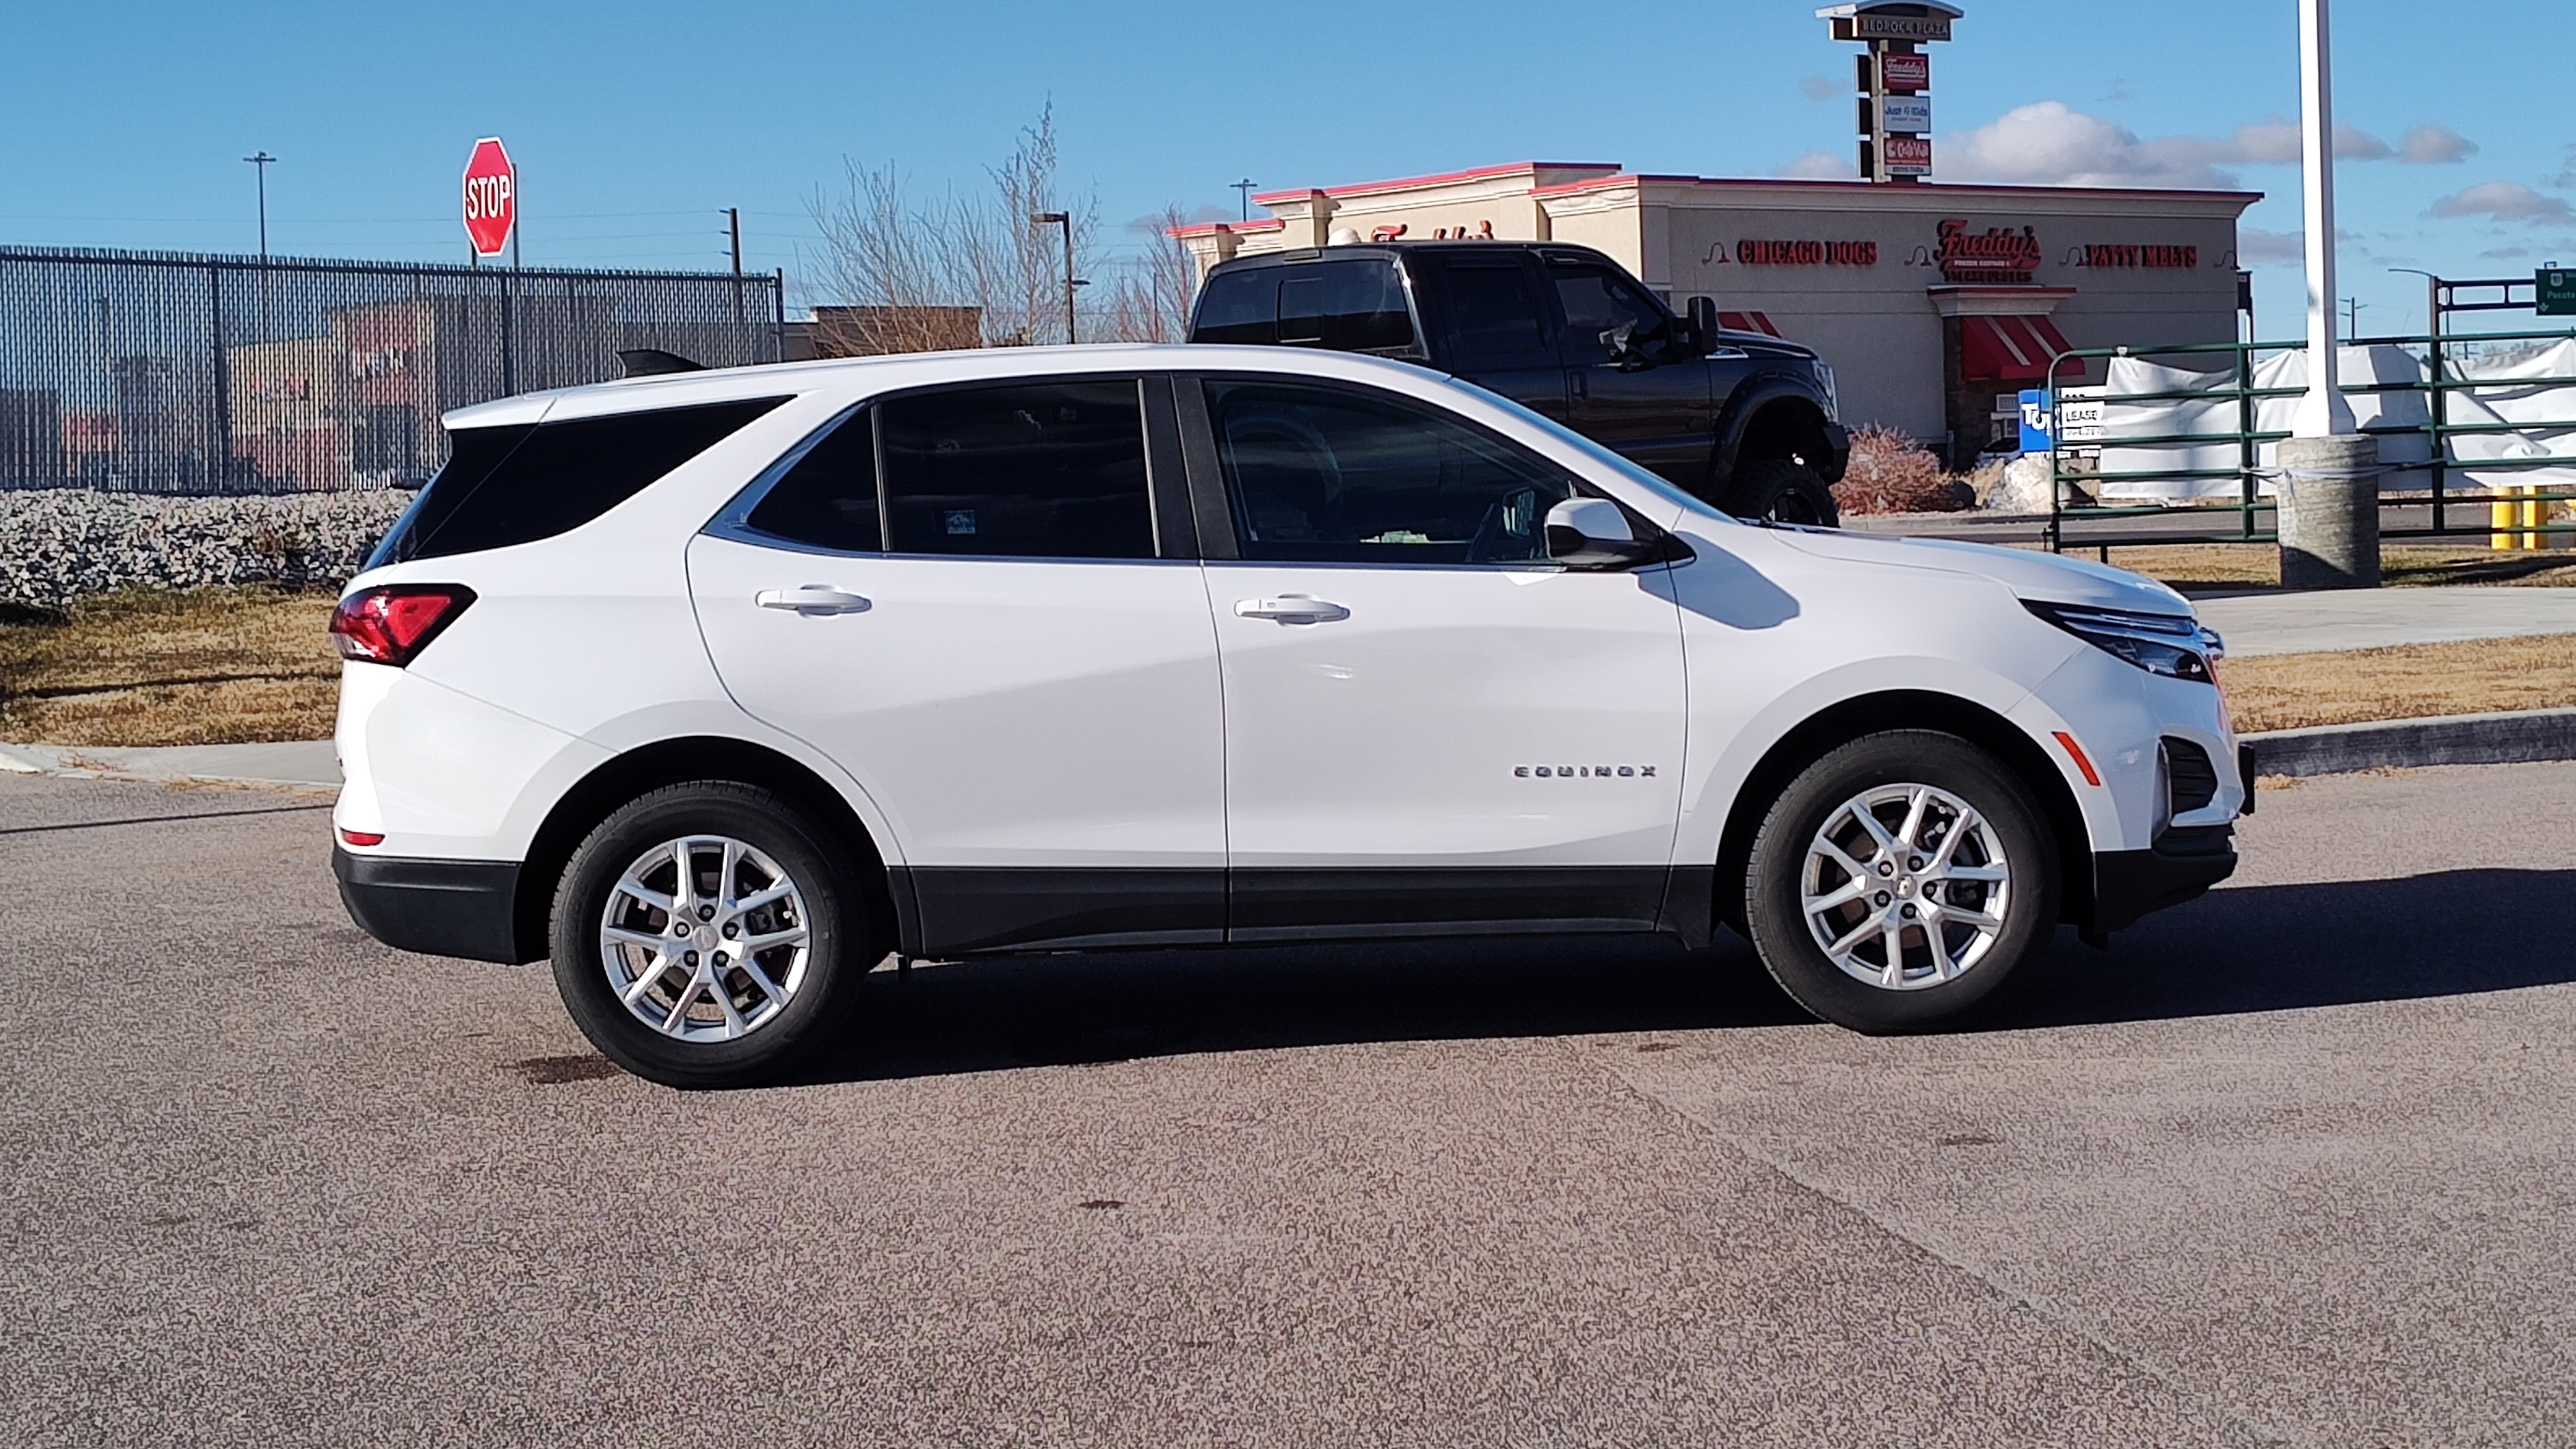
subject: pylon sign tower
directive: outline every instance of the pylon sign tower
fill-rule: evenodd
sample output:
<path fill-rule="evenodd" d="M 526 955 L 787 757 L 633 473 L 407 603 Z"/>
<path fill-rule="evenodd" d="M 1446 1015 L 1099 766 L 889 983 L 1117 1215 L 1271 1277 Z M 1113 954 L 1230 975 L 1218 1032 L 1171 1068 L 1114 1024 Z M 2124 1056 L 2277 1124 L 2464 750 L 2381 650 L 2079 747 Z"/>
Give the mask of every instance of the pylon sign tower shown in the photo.
<path fill-rule="evenodd" d="M 1868 49 L 1858 57 L 1859 170 L 1862 177 L 1871 182 L 1912 184 L 1932 169 L 1930 58 L 1920 45 L 1951 40 L 1951 25 L 1965 14 L 1960 8 L 1930 0 L 1919 3 L 1860 3 L 1831 6 L 1815 12 L 1829 21 L 1834 40 L 1864 42 Z"/>

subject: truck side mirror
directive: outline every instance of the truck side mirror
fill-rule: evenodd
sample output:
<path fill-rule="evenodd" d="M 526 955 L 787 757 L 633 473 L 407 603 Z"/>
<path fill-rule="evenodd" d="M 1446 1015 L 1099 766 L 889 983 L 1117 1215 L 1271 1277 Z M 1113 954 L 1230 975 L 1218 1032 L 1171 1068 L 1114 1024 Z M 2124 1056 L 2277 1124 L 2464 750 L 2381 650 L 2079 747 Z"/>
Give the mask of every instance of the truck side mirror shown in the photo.
<path fill-rule="evenodd" d="M 1720 330 L 1717 305 L 1713 298 L 1703 295 L 1689 297 L 1686 307 L 1695 345 L 1703 354 L 1714 349 L 1716 337 Z"/>

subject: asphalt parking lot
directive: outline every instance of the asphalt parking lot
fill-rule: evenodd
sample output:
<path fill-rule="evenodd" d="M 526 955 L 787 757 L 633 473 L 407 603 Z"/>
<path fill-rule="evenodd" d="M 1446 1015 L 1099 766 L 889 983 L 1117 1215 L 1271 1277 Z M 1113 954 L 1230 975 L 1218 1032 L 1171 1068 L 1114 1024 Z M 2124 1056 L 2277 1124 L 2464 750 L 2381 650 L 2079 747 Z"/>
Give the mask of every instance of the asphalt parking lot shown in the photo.
<path fill-rule="evenodd" d="M 1798 1019 L 1744 951 L 1576 942 L 1043 959 L 878 975 L 869 1027 L 821 1081 L 762 1092 L 682 1096 L 606 1071 L 564 1020 L 545 973 L 389 953 L 352 929 L 331 892 L 323 811 L 289 795 L 0 777 L 0 930 L 19 945 L 0 1058 L 11 1270 L 0 1282 L 13 1441 L 34 1445 L 265 1444 L 2545 1445 L 2576 1438 L 2576 764 L 2313 779 L 2263 796 L 2238 882 L 2089 951 L 2073 941 L 1991 1029 L 1939 1039 L 1867 1040 Z"/>

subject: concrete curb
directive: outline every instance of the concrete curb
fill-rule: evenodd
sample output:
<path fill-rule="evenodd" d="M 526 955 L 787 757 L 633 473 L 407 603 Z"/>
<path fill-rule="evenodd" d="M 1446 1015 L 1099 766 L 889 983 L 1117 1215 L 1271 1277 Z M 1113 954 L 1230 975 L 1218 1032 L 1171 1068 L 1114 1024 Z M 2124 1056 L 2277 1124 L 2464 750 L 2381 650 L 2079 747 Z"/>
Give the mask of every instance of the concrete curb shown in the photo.
<path fill-rule="evenodd" d="M 74 747 L 0 743 L 0 771 L 72 778 L 101 778 L 234 785 L 305 792 L 335 792 L 342 782 L 331 740 L 257 744 L 180 747 Z"/>
<path fill-rule="evenodd" d="M 2576 707 L 2435 717 L 2282 730 L 2245 736 L 2255 753 L 2256 771 L 2261 776 L 2311 776 L 2386 768 L 2576 760 Z"/>

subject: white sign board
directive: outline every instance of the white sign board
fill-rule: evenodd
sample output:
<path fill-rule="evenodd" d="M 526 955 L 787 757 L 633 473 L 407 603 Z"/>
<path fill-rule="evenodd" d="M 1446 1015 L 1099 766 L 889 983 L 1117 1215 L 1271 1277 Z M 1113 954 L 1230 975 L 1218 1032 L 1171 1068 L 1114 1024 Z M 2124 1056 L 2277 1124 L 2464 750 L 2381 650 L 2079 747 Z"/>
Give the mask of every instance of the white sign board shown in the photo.
<path fill-rule="evenodd" d="M 1887 95 L 1880 99 L 1880 128 L 1887 132 L 1929 133 L 1932 129 L 1930 97 L 1923 95 Z"/>

